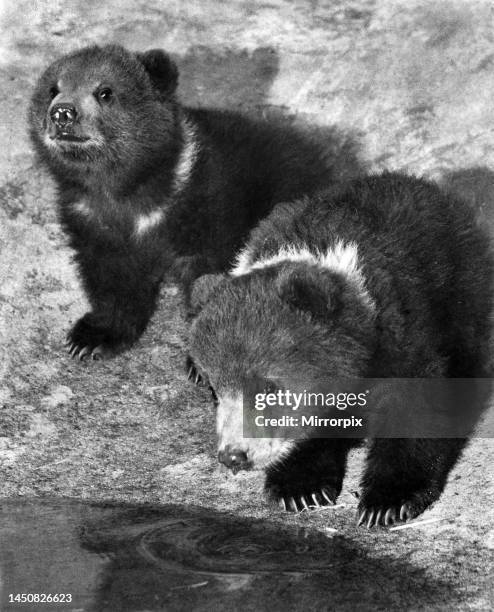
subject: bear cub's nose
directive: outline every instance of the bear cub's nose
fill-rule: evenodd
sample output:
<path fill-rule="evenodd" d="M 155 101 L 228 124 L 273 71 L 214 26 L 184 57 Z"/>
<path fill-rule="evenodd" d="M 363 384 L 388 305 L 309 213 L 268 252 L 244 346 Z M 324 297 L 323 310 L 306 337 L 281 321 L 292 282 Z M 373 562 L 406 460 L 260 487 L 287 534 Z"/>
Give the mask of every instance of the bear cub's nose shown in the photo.
<path fill-rule="evenodd" d="M 224 450 L 218 452 L 218 458 L 219 462 L 223 464 L 228 468 L 235 474 L 241 470 L 248 469 L 249 465 L 246 453 L 238 449 L 233 449 L 229 446 L 226 446 Z"/>
<path fill-rule="evenodd" d="M 60 105 L 56 105 L 52 108 L 50 112 L 50 116 L 53 122 L 57 127 L 62 128 L 66 128 L 72 125 L 75 121 L 77 116 L 77 112 L 74 106 L 70 104 L 62 104 Z"/>

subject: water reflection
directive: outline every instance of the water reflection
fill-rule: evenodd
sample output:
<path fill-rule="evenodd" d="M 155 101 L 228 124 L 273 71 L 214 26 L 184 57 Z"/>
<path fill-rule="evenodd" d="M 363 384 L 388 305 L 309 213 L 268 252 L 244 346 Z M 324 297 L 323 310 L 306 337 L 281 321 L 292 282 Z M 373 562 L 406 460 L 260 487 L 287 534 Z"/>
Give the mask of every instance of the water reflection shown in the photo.
<path fill-rule="evenodd" d="M 0 559 L 2 610 L 82 610 L 86 611 L 163 610 L 268 610 L 304 609 L 319 610 L 343 606 L 353 608 L 366 602 L 371 608 L 392 607 L 408 601 L 419 607 L 450 600 L 452 596 L 452 585 L 434 581 L 408 562 L 389 558 L 373 558 L 363 548 L 340 537 L 327 538 L 323 534 L 293 527 L 284 527 L 262 520 L 243 519 L 209 509 L 171 505 L 158 506 L 103 503 L 85 503 L 81 501 L 32 499 L 3 501 L 0 510 Z M 55 604 L 9 603 L 9 595 L 17 593 L 72 593 L 72 602 Z"/>

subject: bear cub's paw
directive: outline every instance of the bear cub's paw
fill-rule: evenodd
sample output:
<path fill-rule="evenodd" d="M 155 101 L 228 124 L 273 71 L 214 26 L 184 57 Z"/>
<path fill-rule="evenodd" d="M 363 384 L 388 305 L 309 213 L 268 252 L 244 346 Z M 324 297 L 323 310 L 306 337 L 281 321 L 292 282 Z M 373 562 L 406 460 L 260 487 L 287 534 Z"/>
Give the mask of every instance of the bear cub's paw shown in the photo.
<path fill-rule="evenodd" d="M 435 492 L 433 488 L 425 489 L 407 493 L 401 492 L 394 492 L 391 487 L 387 491 L 372 489 L 364 490 L 358 506 L 357 519 L 357 526 L 365 525 L 368 529 L 377 526 L 391 526 L 395 524 L 409 521 L 421 514 L 439 497 L 439 493 Z"/>
<path fill-rule="evenodd" d="M 86 313 L 83 317 L 79 319 L 68 334 L 66 344 L 68 351 L 72 358 L 77 358 L 80 360 L 89 359 L 98 360 L 107 358 L 113 356 L 125 348 L 125 344 L 121 339 L 116 337 L 114 330 L 99 323 L 92 313 Z"/>
<path fill-rule="evenodd" d="M 310 474 L 305 474 L 298 479 L 291 474 L 288 474 L 281 470 L 270 469 L 267 474 L 265 486 L 265 490 L 268 500 L 279 505 L 280 508 L 289 512 L 300 512 L 304 510 L 313 510 L 321 507 L 334 505 L 339 493 L 339 489 L 330 483 L 322 475 Z"/>

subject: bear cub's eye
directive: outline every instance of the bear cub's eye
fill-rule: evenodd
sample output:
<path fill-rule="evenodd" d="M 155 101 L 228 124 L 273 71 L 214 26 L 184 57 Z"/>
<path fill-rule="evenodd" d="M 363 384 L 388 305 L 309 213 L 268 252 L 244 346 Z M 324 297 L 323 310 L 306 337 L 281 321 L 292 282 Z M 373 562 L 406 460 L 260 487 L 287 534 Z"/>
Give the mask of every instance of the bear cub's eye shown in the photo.
<path fill-rule="evenodd" d="M 106 87 L 104 87 L 97 92 L 96 96 L 98 101 L 103 104 L 109 104 L 113 99 L 113 92 L 110 88 Z"/>
<path fill-rule="evenodd" d="M 266 378 L 263 382 L 263 392 L 268 394 L 269 393 L 276 393 L 279 389 L 279 385 L 272 381 L 267 379 Z"/>
<path fill-rule="evenodd" d="M 56 86 L 52 86 L 49 91 L 50 98 L 53 99 L 60 93 L 58 87 Z"/>

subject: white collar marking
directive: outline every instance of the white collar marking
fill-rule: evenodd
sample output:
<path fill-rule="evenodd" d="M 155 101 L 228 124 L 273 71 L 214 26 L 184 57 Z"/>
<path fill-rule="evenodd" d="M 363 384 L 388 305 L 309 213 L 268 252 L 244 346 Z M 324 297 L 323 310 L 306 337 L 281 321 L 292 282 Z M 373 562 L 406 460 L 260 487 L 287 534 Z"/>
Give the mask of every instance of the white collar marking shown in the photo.
<path fill-rule="evenodd" d="M 199 147 L 194 126 L 185 119 L 182 124 L 184 142 L 174 173 L 172 188 L 173 195 L 175 195 L 184 189 L 192 174 L 193 168 L 198 155 Z M 140 238 L 146 233 L 161 223 L 165 215 L 164 210 L 157 209 L 149 213 L 138 215 L 135 221 L 135 228 L 134 232 L 136 237 Z"/>
<path fill-rule="evenodd" d="M 191 176 L 198 153 L 199 149 L 199 145 L 196 139 L 196 132 L 194 126 L 185 119 L 182 125 L 184 142 L 174 173 L 174 177 L 172 187 L 173 194 L 177 194 L 184 189 Z M 149 213 L 137 215 L 134 224 L 134 233 L 135 237 L 140 238 L 146 233 L 161 223 L 166 213 L 161 209 L 157 209 Z M 73 210 L 89 218 L 93 216 L 93 211 L 89 205 L 83 200 L 73 204 Z M 49 146 L 56 146 L 47 136 L 45 143 Z"/>
<path fill-rule="evenodd" d="M 318 251 L 314 252 L 309 250 L 307 246 L 303 245 L 299 246 L 291 245 L 282 248 L 275 254 L 269 257 L 255 261 L 251 260 L 252 254 L 247 246 L 238 254 L 235 267 L 230 271 L 230 275 L 235 277 L 248 274 L 253 271 L 276 265 L 285 262 L 298 262 L 321 267 L 342 274 L 354 284 L 367 305 L 375 310 L 375 305 L 365 286 L 365 278 L 359 266 L 357 244 L 353 242 L 345 243 L 341 240 L 337 240 L 334 245 L 324 252 Z"/>
<path fill-rule="evenodd" d="M 147 214 L 142 214 L 137 216 L 135 222 L 135 234 L 138 238 L 142 237 L 145 233 L 149 231 L 153 228 L 160 224 L 164 217 L 164 211 L 160 209 L 151 212 Z"/>
<path fill-rule="evenodd" d="M 146 214 L 138 215 L 135 220 L 134 234 L 138 238 L 142 237 L 143 235 L 154 227 L 160 224 L 164 217 L 164 211 L 159 209 Z M 86 200 L 83 199 L 71 205 L 73 210 L 88 219 L 94 218 L 94 212 Z"/>
<path fill-rule="evenodd" d="M 173 190 L 174 194 L 180 192 L 186 185 L 191 176 L 193 168 L 197 158 L 199 150 L 199 144 L 196 138 L 196 131 L 194 126 L 189 121 L 184 120 L 182 124 L 183 136 L 183 145 L 175 170 L 175 174 L 173 184 Z"/>

